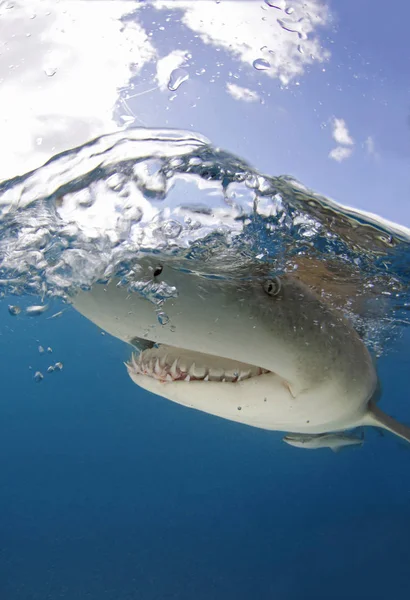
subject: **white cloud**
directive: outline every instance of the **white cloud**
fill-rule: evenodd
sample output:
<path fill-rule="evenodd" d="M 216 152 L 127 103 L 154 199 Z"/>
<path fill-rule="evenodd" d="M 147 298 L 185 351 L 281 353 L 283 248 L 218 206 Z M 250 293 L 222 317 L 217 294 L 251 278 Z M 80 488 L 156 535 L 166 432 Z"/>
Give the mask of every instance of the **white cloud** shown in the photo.
<path fill-rule="evenodd" d="M 241 100 L 245 102 L 255 102 L 259 100 L 259 96 L 256 92 L 244 87 L 238 85 L 233 83 L 227 83 L 226 85 L 227 91 L 233 98 L 237 100 Z"/>
<path fill-rule="evenodd" d="M 154 0 L 153 6 L 169 10 L 183 10 L 182 21 L 186 26 L 199 35 L 203 42 L 221 48 L 251 67 L 256 59 L 263 59 L 269 62 L 270 67 L 259 72 L 279 79 L 285 85 L 295 77 L 303 74 L 305 66 L 317 61 L 321 62 L 329 58 L 329 53 L 315 35 L 316 28 L 327 23 L 329 18 L 327 6 L 319 0 L 294 0 L 292 4 L 293 12 L 290 14 L 253 0 L 244 0 L 236 2 L 211 2 L 207 0 Z"/>
<path fill-rule="evenodd" d="M 175 50 L 157 61 L 158 53 L 151 38 L 135 18 L 122 20 L 123 16 L 141 8 L 140 0 L 92 1 L 72 0 L 65 2 L 12 0 L 11 8 L 4 11 L 2 35 L 5 49 L 0 56 L 0 136 L 8 142 L 0 146 L 0 180 L 36 167 L 56 153 L 118 128 L 114 115 L 120 89 L 129 86 L 131 77 L 138 74 L 148 62 L 157 60 L 155 85 L 166 91 L 172 73 L 190 59 L 186 50 Z M 222 50 L 220 56 L 234 58 L 251 67 L 256 60 L 263 59 L 271 65 L 265 70 L 252 70 L 256 78 L 267 76 L 279 79 L 283 84 L 303 74 L 306 65 L 326 60 L 329 56 L 317 36 L 317 27 L 328 23 L 328 11 L 322 0 L 293 0 L 293 13 L 289 14 L 253 0 L 212 2 L 205 0 L 153 0 L 152 4 L 158 8 L 182 10 L 182 23 L 193 32 L 193 37 Z M 227 92 L 236 99 L 251 103 L 258 99 L 257 92 L 233 83 L 227 85 Z M 154 88 L 142 90 L 139 95 L 151 92 Z M 134 117 L 123 116 L 124 122 Z"/>
<path fill-rule="evenodd" d="M 338 144 L 347 145 L 353 145 L 354 142 L 349 133 L 345 120 L 343 119 L 334 118 L 333 123 L 333 130 L 332 134 L 333 138 Z"/>
<path fill-rule="evenodd" d="M 61 3 L 44 0 L 40 3 L 13 2 L 13 7 L 4 15 L 3 36 L 7 51 L 0 58 L 0 81 L 2 77 L 0 100 L 0 130 L 2 139 L 8 142 L 0 145 L 0 180 L 36 167 L 56 153 L 118 128 L 113 116 L 119 88 L 128 84 L 131 77 L 157 54 L 144 30 L 135 22 L 121 22 L 121 16 L 138 6 L 138 2 L 121 0 L 110 2 L 99 0 L 84 2 L 77 0 Z"/>
<path fill-rule="evenodd" d="M 342 162 L 351 156 L 353 149 L 354 141 L 349 133 L 345 120 L 340 118 L 334 118 L 332 124 L 332 137 L 340 145 L 331 150 L 328 157 L 338 162 Z"/>
<path fill-rule="evenodd" d="M 339 146 L 335 148 L 329 153 L 329 158 L 330 158 L 338 162 L 341 162 L 346 159 L 349 158 L 352 153 L 352 147 L 347 147 Z"/>

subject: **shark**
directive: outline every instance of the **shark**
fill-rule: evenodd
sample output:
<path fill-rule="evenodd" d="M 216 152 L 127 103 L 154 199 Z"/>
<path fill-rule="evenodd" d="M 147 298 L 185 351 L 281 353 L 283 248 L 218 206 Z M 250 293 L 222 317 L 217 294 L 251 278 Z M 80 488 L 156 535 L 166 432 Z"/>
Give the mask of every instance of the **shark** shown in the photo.
<path fill-rule="evenodd" d="M 132 285 L 126 285 L 117 277 L 104 284 L 95 284 L 88 290 L 78 292 L 72 301 L 75 309 L 106 332 L 135 348 L 126 366 L 129 376 L 139 387 L 176 403 L 236 422 L 268 430 L 304 434 L 321 434 L 371 426 L 385 429 L 410 442 L 410 429 L 383 412 L 377 404 L 380 388 L 374 362 L 365 344 L 343 314 L 325 302 L 307 285 L 291 274 L 273 275 L 267 267 L 251 266 L 231 270 L 229 276 L 221 277 L 200 274 L 178 266 L 171 260 L 158 259 L 155 255 L 141 258 L 135 266 Z M 172 290 L 162 307 L 167 317 L 159 318 L 156 300 L 165 290 Z"/>
<path fill-rule="evenodd" d="M 289 434 L 283 437 L 283 441 L 292 446 L 305 449 L 313 449 L 328 448 L 336 453 L 345 447 L 354 446 L 362 446 L 364 442 L 364 433 L 362 432 L 360 436 L 353 434 L 354 433 L 347 434 L 343 432 L 335 432 L 337 433 L 311 434 Z"/>

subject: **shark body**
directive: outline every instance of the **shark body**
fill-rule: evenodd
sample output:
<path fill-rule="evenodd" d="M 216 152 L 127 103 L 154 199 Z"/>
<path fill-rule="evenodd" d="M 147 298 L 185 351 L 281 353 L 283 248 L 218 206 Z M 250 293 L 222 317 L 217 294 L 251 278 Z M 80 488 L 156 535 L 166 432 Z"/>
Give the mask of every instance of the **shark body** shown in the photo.
<path fill-rule="evenodd" d="M 410 441 L 410 430 L 382 412 L 373 401 L 379 383 L 372 359 L 366 347 L 349 323 L 296 278 L 287 275 L 278 279 L 257 268 L 225 280 L 203 277 L 175 268 L 172 261 L 159 264 L 151 257 L 138 262 L 135 279 L 142 283 L 138 289 L 157 291 L 165 284 L 178 291 L 163 307 L 168 320 L 160 322 L 155 305 L 141 293 L 129 291 L 114 279 L 107 285 L 96 285 L 89 291 L 79 293 L 73 300 L 74 307 L 87 318 L 114 336 L 139 348 L 141 352 L 126 365 L 131 378 L 140 387 L 180 404 L 241 423 L 270 430 L 309 434 L 318 434 L 345 430 L 365 425 L 383 427 Z"/>

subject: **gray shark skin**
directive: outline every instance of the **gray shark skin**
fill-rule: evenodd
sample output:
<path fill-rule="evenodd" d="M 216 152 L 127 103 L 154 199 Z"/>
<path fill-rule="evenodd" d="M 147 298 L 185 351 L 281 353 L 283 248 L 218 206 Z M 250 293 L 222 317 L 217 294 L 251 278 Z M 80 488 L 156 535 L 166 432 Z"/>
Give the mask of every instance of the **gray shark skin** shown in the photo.
<path fill-rule="evenodd" d="M 154 290 L 165 283 L 176 288 L 178 295 L 167 300 L 162 308 L 170 319 L 165 325 L 159 322 L 155 305 L 137 292 L 130 293 L 117 279 L 106 285 L 94 285 L 91 291 L 79 293 L 73 300 L 73 305 L 79 312 L 113 336 L 142 349 L 139 355 L 133 355 L 127 367 L 131 379 L 140 387 L 180 404 L 241 423 L 270 430 L 316 434 L 342 431 L 365 425 L 382 427 L 410 441 L 410 429 L 384 414 L 372 400 L 378 390 L 378 381 L 372 359 L 366 347 L 349 323 L 296 278 L 286 275 L 278 279 L 259 267 L 251 267 L 233 274 L 230 280 L 201 277 L 175 268 L 172 259 L 157 263 L 155 258 L 145 258 L 136 265 L 135 281 L 143 282 Z"/>

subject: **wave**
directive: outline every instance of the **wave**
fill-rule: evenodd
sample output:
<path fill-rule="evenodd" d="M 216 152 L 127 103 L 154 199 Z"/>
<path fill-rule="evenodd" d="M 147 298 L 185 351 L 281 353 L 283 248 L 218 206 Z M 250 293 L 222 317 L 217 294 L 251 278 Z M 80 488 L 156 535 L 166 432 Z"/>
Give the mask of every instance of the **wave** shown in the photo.
<path fill-rule="evenodd" d="M 375 352 L 380 354 L 388 341 L 408 324 L 410 265 L 410 230 L 373 215 L 342 206 L 308 189 L 290 176 L 270 176 L 260 173 L 242 159 L 215 147 L 202 135 L 179 130 L 135 128 L 119 133 L 105 135 L 55 156 L 41 167 L 28 173 L 0 183 L 0 295 L 37 295 L 43 299 L 59 297 L 68 302 L 77 291 L 119 276 L 138 290 L 133 268 L 141 255 L 155 253 L 201 276 L 231 277 L 243 267 L 268 266 L 276 275 L 289 271 L 315 289 L 325 300 L 345 313 Z M 166 302 L 167 290 L 162 290 L 158 302 Z"/>

